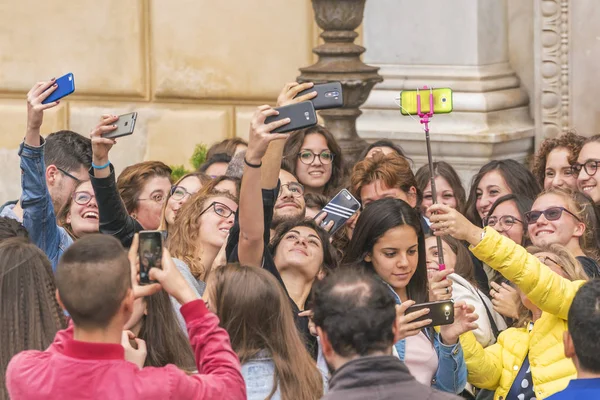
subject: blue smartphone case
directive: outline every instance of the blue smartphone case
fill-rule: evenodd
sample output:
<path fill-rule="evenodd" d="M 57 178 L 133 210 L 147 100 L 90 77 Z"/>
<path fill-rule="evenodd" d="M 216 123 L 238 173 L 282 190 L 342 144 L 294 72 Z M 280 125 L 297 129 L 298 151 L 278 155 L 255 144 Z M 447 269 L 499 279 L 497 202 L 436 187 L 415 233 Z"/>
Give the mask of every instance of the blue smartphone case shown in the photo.
<path fill-rule="evenodd" d="M 42 104 L 47 104 L 61 99 L 69 95 L 75 91 L 74 77 L 72 73 L 67 73 L 67 74 L 59 78 L 55 82 L 58 86 L 50 96 L 43 101 Z"/>

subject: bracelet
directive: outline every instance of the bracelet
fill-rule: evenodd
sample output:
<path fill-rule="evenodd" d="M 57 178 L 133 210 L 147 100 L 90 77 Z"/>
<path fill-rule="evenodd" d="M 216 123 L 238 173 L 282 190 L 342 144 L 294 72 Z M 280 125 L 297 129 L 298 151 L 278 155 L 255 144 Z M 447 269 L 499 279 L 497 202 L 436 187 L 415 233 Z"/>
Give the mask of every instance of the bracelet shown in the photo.
<path fill-rule="evenodd" d="M 248 167 L 253 168 L 260 168 L 262 165 L 262 161 L 258 164 L 253 164 L 248 162 L 244 156 L 244 162 Z"/>
<path fill-rule="evenodd" d="M 93 168 L 99 170 L 104 169 L 110 166 L 110 161 L 106 163 L 106 164 L 98 166 L 99 165 L 95 165 L 92 161 L 92 164 L 91 164 Z"/>

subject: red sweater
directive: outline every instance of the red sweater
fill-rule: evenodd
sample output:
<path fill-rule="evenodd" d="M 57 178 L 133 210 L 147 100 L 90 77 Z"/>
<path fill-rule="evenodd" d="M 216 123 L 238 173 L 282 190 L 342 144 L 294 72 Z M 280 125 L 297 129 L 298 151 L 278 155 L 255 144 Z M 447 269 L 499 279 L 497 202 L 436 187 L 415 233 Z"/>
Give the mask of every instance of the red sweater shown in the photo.
<path fill-rule="evenodd" d="M 14 400 L 29 399 L 128 399 L 246 399 L 246 389 L 239 360 L 233 351 L 226 331 L 218 326 L 218 318 L 207 310 L 201 299 L 185 304 L 180 310 L 186 322 L 199 374 L 187 375 L 173 364 L 161 368 L 147 367 L 140 370 L 136 365 L 124 359 L 124 350 L 122 345 L 84 342 L 73 340 L 73 327 L 58 332 L 52 345 L 45 351 L 24 351 L 15 356 L 7 366 L 6 383 L 10 398 Z"/>

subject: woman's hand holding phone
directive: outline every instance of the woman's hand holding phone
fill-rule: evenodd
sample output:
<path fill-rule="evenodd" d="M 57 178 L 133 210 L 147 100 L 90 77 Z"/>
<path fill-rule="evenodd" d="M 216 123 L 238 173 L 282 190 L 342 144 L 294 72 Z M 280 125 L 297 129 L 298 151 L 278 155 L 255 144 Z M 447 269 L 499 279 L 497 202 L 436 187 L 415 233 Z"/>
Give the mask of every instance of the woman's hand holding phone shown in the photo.
<path fill-rule="evenodd" d="M 90 134 L 92 145 L 93 159 L 92 157 L 93 164 L 99 166 L 107 164 L 109 161 L 109 153 L 112 147 L 116 142 L 115 140 L 102 137 L 103 134 L 109 132 L 114 131 L 117 126 L 113 124 L 118 120 L 118 116 L 114 115 L 105 114 L 102 115 L 98 124 L 95 128 L 93 128 Z M 94 169 L 94 176 L 99 178 L 108 177 L 110 173 L 110 168 L 105 168 L 103 169 Z"/>
<path fill-rule="evenodd" d="M 32 146 L 40 146 L 40 129 L 43 122 L 43 114 L 45 110 L 52 108 L 58 105 L 59 101 L 52 102 L 47 104 L 42 103 L 50 94 L 56 90 L 57 86 L 55 78 L 45 82 L 37 82 L 30 90 L 27 94 L 27 132 L 25 138 L 25 143 Z"/>
<path fill-rule="evenodd" d="M 407 309 L 415 304 L 415 302 L 411 300 L 407 300 L 401 304 L 396 306 L 396 325 L 397 329 L 396 333 L 395 342 L 404 338 L 417 335 L 421 330 L 424 327 L 432 323 L 432 319 L 426 319 L 421 321 L 413 322 L 417 318 L 427 315 L 430 311 L 428 308 L 424 308 L 417 311 L 406 314 Z"/>
<path fill-rule="evenodd" d="M 286 84 L 280 93 L 277 99 L 276 107 L 280 107 L 305 101 L 310 100 L 317 96 L 317 92 L 313 91 L 305 95 L 295 98 L 299 93 L 314 86 L 313 82 L 307 82 L 300 84 L 296 82 L 291 82 Z"/>
<path fill-rule="evenodd" d="M 249 135 L 248 148 L 246 152 L 246 161 L 253 164 L 260 164 L 262 159 L 266 152 L 271 141 L 281 139 L 286 139 L 290 134 L 271 134 L 272 131 L 290 122 L 289 118 L 284 119 L 266 124 L 265 121 L 269 116 L 274 116 L 279 114 L 277 110 L 268 105 L 263 105 L 258 107 L 252 118 L 250 126 Z"/>

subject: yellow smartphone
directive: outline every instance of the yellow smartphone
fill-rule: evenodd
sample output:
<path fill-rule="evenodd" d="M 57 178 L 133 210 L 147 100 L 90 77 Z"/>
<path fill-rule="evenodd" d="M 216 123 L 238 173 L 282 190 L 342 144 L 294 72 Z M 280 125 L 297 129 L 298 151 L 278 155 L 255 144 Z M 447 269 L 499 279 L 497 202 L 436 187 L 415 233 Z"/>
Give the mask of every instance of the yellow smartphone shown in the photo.
<path fill-rule="evenodd" d="M 434 106 L 434 114 L 449 113 L 453 111 L 453 93 L 451 88 L 438 88 L 433 90 Z M 405 90 L 400 92 L 400 110 L 403 115 L 417 115 L 417 90 Z M 421 111 L 427 113 L 430 109 L 430 104 L 429 99 L 430 93 L 430 89 L 419 89 L 421 100 Z"/>

